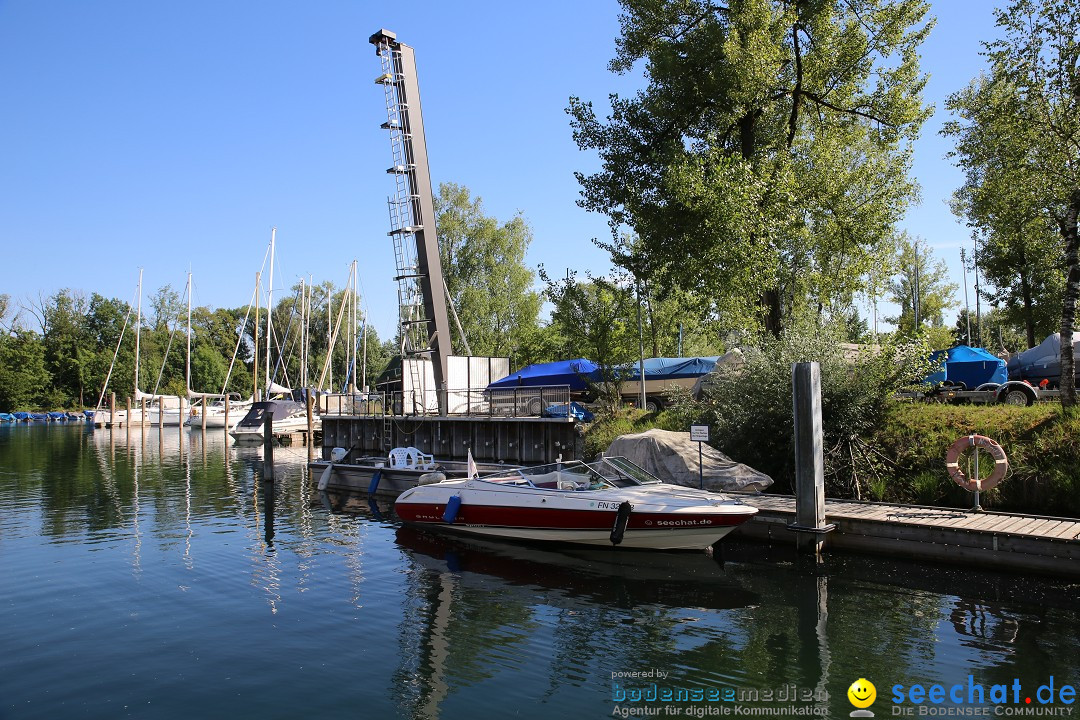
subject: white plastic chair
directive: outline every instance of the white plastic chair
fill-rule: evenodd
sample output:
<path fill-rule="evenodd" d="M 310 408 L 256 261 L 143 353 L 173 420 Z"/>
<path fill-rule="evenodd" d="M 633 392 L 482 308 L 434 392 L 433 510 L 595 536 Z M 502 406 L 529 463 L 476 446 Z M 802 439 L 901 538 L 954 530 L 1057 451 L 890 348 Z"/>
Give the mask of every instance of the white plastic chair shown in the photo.
<path fill-rule="evenodd" d="M 435 468 L 434 458 L 432 454 L 427 454 L 423 453 L 414 447 L 407 448 L 413 468 L 427 471 Z"/>
<path fill-rule="evenodd" d="M 389 453 L 388 459 L 389 461 L 389 467 L 393 468 L 406 469 L 410 467 L 409 448 L 394 448 Z"/>
<path fill-rule="evenodd" d="M 435 469 L 435 464 L 433 455 L 423 453 L 414 447 L 393 448 L 389 454 L 389 466 L 392 468 L 416 470 L 424 470 L 426 471 Z"/>

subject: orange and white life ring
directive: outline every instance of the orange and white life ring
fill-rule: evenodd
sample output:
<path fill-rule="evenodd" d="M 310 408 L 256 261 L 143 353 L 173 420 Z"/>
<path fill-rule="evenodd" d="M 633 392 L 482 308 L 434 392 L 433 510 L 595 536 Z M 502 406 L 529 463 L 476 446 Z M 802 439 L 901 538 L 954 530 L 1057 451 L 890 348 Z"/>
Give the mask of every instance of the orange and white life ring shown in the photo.
<path fill-rule="evenodd" d="M 1009 467 L 1006 455 L 1002 447 L 995 441 L 985 436 L 979 435 L 968 435 L 960 438 L 949 447 L 946 456 L 946 466 L 950 476 L 958 485 L 972 492 L 989 490 L 998 485 L 1005 476 Z M 983 449 L 994 459 L 994 468 L 990 475 L 983 479 L 968 479 L 959 466 L 959 458 L 970 448 Z"/>

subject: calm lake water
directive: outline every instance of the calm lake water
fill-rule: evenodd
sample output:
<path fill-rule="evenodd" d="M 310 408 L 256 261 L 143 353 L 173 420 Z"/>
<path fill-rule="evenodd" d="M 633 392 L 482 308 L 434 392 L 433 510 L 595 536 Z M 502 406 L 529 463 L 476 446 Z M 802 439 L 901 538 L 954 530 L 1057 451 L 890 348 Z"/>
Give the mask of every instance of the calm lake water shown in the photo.
<path fill-rule="evenodd" d="M 726 542 L 722 559 L 702 554 L 559 550 L 449 539 L 400 527 L 389 513 L 389 503 L 320 495 L 309 487 L 304 448 L 277 448 L 273 483 L 265 476 L 260 448 L 236 448 L 221 435 L 89 430 L 80 426 L 0 426 L 0 718 L 556 718 L 644 716 L 681 717 L 764 715 L 847 717 L 853 709 L 846 690 L 862 677 L 877 685 L 876 717 L 984 707 L 990 717 L 1027 709 L 1080 712 L 1059 695 L 1064 685 L 1080 686 L 1080 585 L 841 555 L 816 568 L 763 545 Z M 977 684 L 985 700 L 960 709 L 953 702 L 912 704 L 905 695 L 913 685 L 951 687 L 965 704 Z M 1035 693 L 1054 676 L 1054 705 L 1041 706 Z M 990 702 L 993 685 L 1007 685 L 1009 705 Z M 893 708 L 896 684 L 906 700 Z"/>

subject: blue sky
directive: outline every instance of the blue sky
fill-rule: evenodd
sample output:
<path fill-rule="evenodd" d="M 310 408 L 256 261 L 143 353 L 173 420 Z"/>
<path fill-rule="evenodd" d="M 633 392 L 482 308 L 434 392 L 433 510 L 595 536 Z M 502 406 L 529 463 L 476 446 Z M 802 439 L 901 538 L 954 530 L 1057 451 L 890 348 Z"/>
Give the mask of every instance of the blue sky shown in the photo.
<path fill-rule="evenodd" d="M 389 142 L 379 125 L 385 118 L 377 58 L 367 38 L 384 27 L 416 49 L 433 181 L 461 183 L 483 198 L 487 213 L 505 221 L 520 210 L 535 230 L 528 260 L 560 275 L 567 267 L 604 273 L 609 261 L 589 240 L 608 235 L 605 219 L 577 208 L 578 186 L 572 173 L 596 168 L 596 157 L 577 151 L 564 110 L 572 94 L 604 106 L 609 92 L 631 93 L 641 79 L 607 72 L 618 30 L 618 5 L 614 0 L 450 3 L 421 0 L 399 3 L 249 1 L 154 3 L 132 0 L 0 0 L 0 291 L 24 303 L 67 287 L 130 300 L 142 266 L 148 293 L 167 283 L 182 291 L 189 266 L 194 276 L 194 303 L 229 307 L 246 306 L 273 227 L 277 226 L 276 296 L 307 275 L 344 285 L 350 262 L 357 258 L 371 320 L 383 338 L 393 335 L 396 299 L 385 197 L 391 192 Z M 923 187 L 923 201 L 905 220 L 907 230 L 924 238 L 960 281 L 959 247 L 971 241 L 950 212 L 946 200 L 963 178 L 944 156 L 950 144 L 938 136 L 946 95 L 964 86 L 982 67 L 978 41 L 994 36 L 990 3 L 939 0 L 932 5 L 939 24 L 924 49 L 923 68 L 932 75 L 925 98 L 938 108 L 916 148 L 914 174 Z"/>

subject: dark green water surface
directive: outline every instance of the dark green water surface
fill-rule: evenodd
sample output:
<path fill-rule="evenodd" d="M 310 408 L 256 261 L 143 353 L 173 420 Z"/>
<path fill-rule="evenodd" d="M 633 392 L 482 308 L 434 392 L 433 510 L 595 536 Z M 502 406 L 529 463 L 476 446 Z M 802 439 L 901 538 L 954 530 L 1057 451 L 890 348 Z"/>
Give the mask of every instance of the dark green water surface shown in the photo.
<path fill-rule="evenodd" d="M 876 685 L 875 717 L 966 714 L 1001 718 L 1019 711 L 1080 717 L 1080 708 L 1061 696 L 1063 686 L 1080 687 L 1080 586 L 1074 583 L 854 556 L 834 556 L 816 568 L 768 546 L 725 541 L 722 561 L 704 554 L 564 550 L 452 539 L 401 528 L 390 515 L 388 499 L 372 509 L 364 499 L 323 496 L 309 487 L 304 448 L 277 448 L 273 483 L 265 475 L 260 448 L 237 448 L 219 435 L 89 430 L 83 426 L 0 426 L 0 718 L 354 718 L 849 717 L 848 686 L 861 677 Z M 912 703 L 906 693 L 914 685 L 962 686 L 960 701 Z M 1053 676 L 1055 702 L 1043 706 L 1036 694 Z M 1007 703 L 989 700 L 994 684 L 1008 687 Z M 985 699 L 968 702 L 971 685 L 979 685 Z M 897 684 L 905 701 L 893 702 Z"/>

